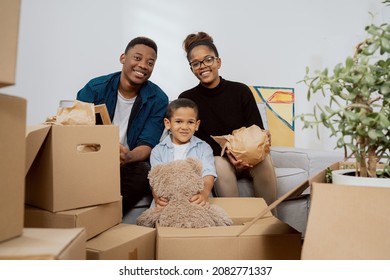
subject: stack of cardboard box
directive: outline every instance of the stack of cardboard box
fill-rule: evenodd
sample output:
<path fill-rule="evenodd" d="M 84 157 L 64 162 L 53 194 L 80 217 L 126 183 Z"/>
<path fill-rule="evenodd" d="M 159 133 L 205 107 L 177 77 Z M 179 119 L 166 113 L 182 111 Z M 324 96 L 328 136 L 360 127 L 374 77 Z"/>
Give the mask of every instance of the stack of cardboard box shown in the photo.
<path fill-rule="evenodd" d="M 84 229 L 65 229 L 61 230 L 49 229 L 23 229 L 24 215 L 25 176 L 26 164 L 26 143 L 25 139 L 26 127 L 26 100 L 22 98 L 8 95 L 0 94 L 0 204 L 0 259 L 85 259 L 85 245 L 86 241 Z M 16 57 L 19 25 L 20 1 L 10 0 L 0 1 L 0 35 L 1 39 L 0 50 L 0 87 L 13 85 L 15 81 Z"/>
<path fill-rule="evenodd" d="M 51 227 L 58 228 L 81 227 L 85 228 L 89 239 L 121 222 L 121 203 L 119 173 L 119 151 L 118 147 L 119 137 L 118 127 L 111 125 L 87 125 L 57 126 L 40 125 L 36 126 L 28 126 L 26 135 L 27 151 L 26 166 L 25 227 Z"/>
<path fill-rule="evenodd" d="M 120 192 L 119 137 L 118 126 L 110 125 L 77 125 L 55 126 L 39 125 L 37 126 L 28 126 L 26 135 L 27 151 L 26 195 L 25 200 L 25 227 L 82 228 L 86 230 L 87 239 L 85 251 L 87 259 L 155 259 L 155 229 L 146 228 L 122 223 L 122 204 Z"/>

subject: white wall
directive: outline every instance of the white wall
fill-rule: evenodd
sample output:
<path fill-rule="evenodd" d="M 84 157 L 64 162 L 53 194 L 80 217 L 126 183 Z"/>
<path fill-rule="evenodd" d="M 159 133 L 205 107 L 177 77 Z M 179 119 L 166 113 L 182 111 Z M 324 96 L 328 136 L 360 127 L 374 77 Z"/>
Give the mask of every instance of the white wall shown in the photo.
<path fill-rule="evenodd" d="M 120 70 L 119 56 L 131 38 L 140 35 L 149 36 L 157 42 L 159 49 L 157 64 L 151 79 L 162 87 L 172 100 L 181 92 L 196 85 L 198 81 L 190 72 L 181 43 L 187 34 L 203 30 L 213 36 L 223 62 L 220 73 L 225 78 L 239 81 L 252 85 L 295 87 L 295 114 L 310 112 L 313 105 L 307 102 L 305 86 L 297 83 L 303 78 L 306 65 L 314 69 L 331 68 L 353 53 L 353 47 L 364 37 L 364 27 L 372 22 L 381 23 L 390 19 L 389 7 L 385 7 L 380 0 L 243 0 L 237 1 L 227 0 L 37 0 L 22 0 L 17 68 L 16 85 L 1 89 L 2 92 L 24 97 L 28 100 L 28 124 L 42 123 L 47 116 L 54 115 L 60 99 L 74 99 L 78 90 L 91 78 Z M 301 124 L 296 121 L 296 147 L 333 149 L 334 142 L 325 131 L 320 142 L 312 130 L 301 130 Z M 369 11 L 376 17 L 371 18 Z"/>

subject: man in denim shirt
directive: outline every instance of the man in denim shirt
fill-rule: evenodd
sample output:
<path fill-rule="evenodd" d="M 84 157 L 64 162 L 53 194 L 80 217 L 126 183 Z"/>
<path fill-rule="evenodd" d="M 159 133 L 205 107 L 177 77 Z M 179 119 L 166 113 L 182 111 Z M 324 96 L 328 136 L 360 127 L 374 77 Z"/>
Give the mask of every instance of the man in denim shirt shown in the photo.
<path fill-rule="evenodd" d="M 152 73 L 157 57 L 157 44 L 147 37 L 136 37 L 128 43 L 124 53 L 119 57 L 122 65 L 122 71 L 95 78 L 88 82 L 77 94 L 77 100 L 96 104 L 106 104 L 109 115 L 113 124 L 119 126 L 120 134 L 120 164 L 121 192 L 123 199 L 123 215 L 130 211 L 141 198 L 151 192 L 147 176 L 150 169 L 149 159 L 152 148 L 158 143 L 164 128 L 163 120 L 168 103 L 168 97 L 157 85 L 148 80 Z"/>

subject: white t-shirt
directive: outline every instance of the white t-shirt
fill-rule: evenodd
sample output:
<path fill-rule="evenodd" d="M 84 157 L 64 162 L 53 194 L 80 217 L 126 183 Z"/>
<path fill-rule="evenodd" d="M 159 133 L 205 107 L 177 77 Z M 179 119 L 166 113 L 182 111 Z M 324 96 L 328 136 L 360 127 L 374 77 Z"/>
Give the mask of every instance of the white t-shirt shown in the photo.
<path fill-rule="evenodd" d="M 185 153 L 187 149 L 190 144 L 190 142 L 187 142 L 189 143 L 179 145 L 177 144 L 173 144 L 174 150 L 174 160 L 181 160 L 186 158 L 186 153 Z"/>
<path fill-rule="evenodd" d="M 119 127 L 120 139 L 120 143 L 128 148 L 129 148 L 127 142 L 127 133 L 128 123 L 130 116 L 136 97 L 130 99 L 124 98 L 121 94 L 118 89 L 118 97 L 113 120 L 113 124 L 118 125 Z"/>

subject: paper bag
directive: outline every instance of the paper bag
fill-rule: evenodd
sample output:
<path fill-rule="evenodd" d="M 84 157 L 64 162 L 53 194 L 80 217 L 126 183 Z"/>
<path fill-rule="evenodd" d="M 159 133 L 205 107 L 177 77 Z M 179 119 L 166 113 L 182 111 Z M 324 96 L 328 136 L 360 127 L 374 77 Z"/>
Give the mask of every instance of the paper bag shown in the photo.
<path fill-rule="evenodd" d="M 255 165 L 263 161 L 270 151 L 270 143 L 268 135 L 261 128 L 256 125 L 253 125 L 247 128 L 243 127 L 233 131 L 231 135 L 217 136 L 211 136 L 222 148 L 221 157 L 225 152 L 227 148 L 237 160 L 242 160 L 242 161 L 251 165 Z"/>
<path fill-rule="evenodd" d="M 57 110 L 57 114 L 55 120 L 55 125 L 95 125 L 95 109 L 93 103 L 87 103 L 76 100 L 73 102 L 73 106 L 67 107 L 59 107 Z"/>

